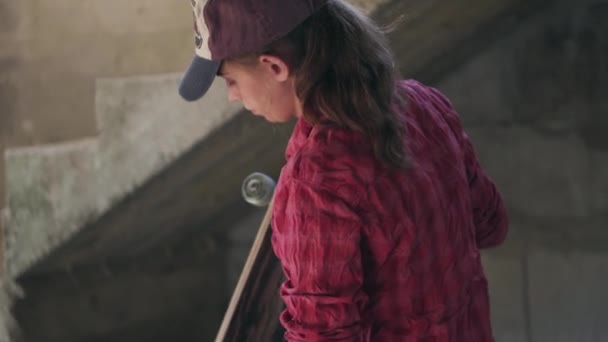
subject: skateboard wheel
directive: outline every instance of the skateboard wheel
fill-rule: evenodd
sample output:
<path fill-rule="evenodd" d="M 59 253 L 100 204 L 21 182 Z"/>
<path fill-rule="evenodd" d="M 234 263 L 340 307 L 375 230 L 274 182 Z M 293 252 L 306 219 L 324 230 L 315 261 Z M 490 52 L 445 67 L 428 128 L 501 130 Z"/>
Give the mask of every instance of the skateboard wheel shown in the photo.
<path fill-rule="evenodd" d="M 247 202 L 255 206 L 262 207 L 266 206 L 271 202 L 275 187 L 275 181 L 270 177 L 264 174 L 255 172 L 245 178 L 242 185 L 242 196 Z"/>

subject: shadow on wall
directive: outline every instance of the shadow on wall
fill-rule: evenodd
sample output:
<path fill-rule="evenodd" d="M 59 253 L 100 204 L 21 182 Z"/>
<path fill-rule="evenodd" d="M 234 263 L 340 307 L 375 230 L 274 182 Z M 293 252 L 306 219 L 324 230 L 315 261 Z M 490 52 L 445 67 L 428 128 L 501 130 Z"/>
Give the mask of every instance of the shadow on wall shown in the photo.
<path fill-rule="evenodd" d="M 608 2 L 599 2 L 579 7 L 566 21 L 562 16 L 554 18 L 544 30 L 526 40 L 514 54 L 515 68 L 519 70 L 513 98 L 515 106 L 514 117 L 516 123 L 528 124 L 544 134 L 555 135 L 566 133 L 580 134 L 589 148 L 608 150 L 608 140 L 604 136 L 608 129 L 608 41 Z M 530 101 L 517 101 L 529 97 L 535 99 Z"/>

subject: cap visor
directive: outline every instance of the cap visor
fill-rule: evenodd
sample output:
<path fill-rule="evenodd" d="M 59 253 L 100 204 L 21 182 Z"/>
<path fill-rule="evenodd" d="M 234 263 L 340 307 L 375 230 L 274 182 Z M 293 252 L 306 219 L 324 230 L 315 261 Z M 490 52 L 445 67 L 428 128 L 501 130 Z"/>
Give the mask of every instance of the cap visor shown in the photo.
<path fill-rule="evenodd" d="M 191 64 L 184 75 L 179 88 L 180 95 L 187 101 L 194 101 L 199 99 L 205 95 L 209 89 L 215 78 L 219 69 L 221 63 L 218 61 L 211 61 L 195 55 Z"/>

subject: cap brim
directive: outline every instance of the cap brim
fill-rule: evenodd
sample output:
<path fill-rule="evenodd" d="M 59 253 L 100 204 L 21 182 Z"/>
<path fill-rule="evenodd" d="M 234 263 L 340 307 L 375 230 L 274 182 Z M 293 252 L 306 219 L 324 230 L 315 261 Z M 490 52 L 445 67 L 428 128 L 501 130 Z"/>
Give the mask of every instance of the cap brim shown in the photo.
<path fill-rule="evenodd" d="M 195 55 L 191 64 L 185 73 L 178 90 L 180 94 L 186 101 L 194 101 L 199 99 L 205 95 L 209 89 L 215 78 L 219 69 L 221 62 L 208 60 Z"/>

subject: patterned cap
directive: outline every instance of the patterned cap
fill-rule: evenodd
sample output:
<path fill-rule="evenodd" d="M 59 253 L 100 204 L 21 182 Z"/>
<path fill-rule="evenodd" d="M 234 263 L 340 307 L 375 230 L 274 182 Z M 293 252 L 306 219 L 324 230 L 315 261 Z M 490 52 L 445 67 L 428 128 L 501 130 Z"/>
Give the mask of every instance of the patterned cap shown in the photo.
<path fill-rule="evenodd" d="M 213 82 L 223 60 L 254 52 L 286 35 L 321 7 L 328 0 L 190 0 L 194 16 L 195 48 L 195 55 L 182 80 L 179 90 L 180 95 L 187 101 L 196 101 L 205 95 Z"/>

